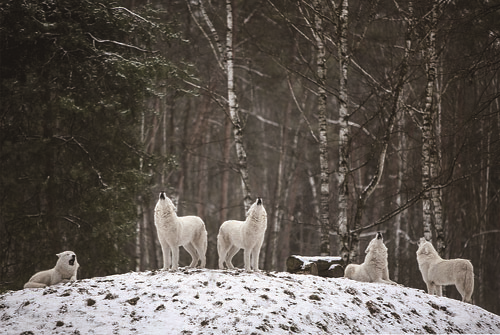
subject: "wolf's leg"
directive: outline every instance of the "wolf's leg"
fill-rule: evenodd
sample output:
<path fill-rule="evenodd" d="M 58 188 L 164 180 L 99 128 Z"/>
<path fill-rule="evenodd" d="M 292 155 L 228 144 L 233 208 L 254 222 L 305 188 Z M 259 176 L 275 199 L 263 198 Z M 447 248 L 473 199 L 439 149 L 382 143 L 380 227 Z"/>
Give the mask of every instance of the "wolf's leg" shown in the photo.
<path fill-rule="evenodd" d="M 435 289 L 437 297 L 438 296 L 442 296 L 442 286 L 440 285 L 435 285 Z"/>
<path fill-rule="evenodd" d="M 226 264 L 228 268 L 229 269 L 233 269 L 235 268 L 232 262 L 232 260 L 233 258 L 240 249 L 233 245 L 232 245 L 227 253 L 226 260 Z"/>
<path fill-rule="evenodd" d="M 259 262 L 260 252 L 263 240 L 261 243 L 257 243 L 254 247 L 251 254 L 251 264 L 254 271 L 258 271 L 259 269 Z"/>
<path fill-rule="evenodd" d="M 224 268 L 224 263 L 225 261 L 227 265 L 227 259 L 228 247 L 225 242 L 224 238 L 220 234 L 218 235 L 217 246 L 219 261 L 219 269 L 223 270 Z"/>
<path fill-rule="evenodd" d="M 162 248 L 163 264 L 163 269 L 166 270 L 170 268 L 171 264 L 171 257 L 170 248 L 166 240 L 162 239 L 161 241 L 160 239 L 161 250 Z"/>
<path fill-rule="evenodd" d="M 435 293 L 434 284 L 430 282 L 425 284 L 427 285 L 427 290 L 428 294 L 435 295 Z"/>
<path fill-rule="evenodd" d="M 190 255 L 192 259 L 192 260 L 189 266 L 192 267 L 196 267 L 199 259 L 197 251 L 193 243 L 191 242 L 183 246 Z"/>
<path fill-rule="evenodd" d="M 172 264 L 171 269 L 174 270 L 178 270 L 179 256 L 179 246 L 174 246 L 176 247 L 171 246 L 172 256 Z"/>
<path fill-rule="evenodd" d="M 251 255 L 252 249 L 247 249 L 249 248 L 245 249 L 244 250 L 244 263 L 245 271 L 251 271 Z"/>

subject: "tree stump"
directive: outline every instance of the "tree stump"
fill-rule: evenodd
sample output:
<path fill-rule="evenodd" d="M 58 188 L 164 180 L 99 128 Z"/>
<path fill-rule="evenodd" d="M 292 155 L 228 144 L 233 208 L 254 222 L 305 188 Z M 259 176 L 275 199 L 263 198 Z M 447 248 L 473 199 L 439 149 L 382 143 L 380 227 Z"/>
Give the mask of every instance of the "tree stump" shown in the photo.
<path fill-rule="evenodd" d="M 308 274 L 331 278 L 338 278 L 344 276 L 344 265 L 341 257 L 323 256 L 316 256 L 312 257 L 293 255 L 287 258 L 286 264 L 288 272 L 296 274 Z"/>

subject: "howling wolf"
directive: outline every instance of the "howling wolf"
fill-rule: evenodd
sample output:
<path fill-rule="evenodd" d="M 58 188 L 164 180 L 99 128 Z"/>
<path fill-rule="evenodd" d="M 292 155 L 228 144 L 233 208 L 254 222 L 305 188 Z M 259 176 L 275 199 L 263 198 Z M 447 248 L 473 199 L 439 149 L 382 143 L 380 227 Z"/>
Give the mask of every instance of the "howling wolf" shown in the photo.
<path fill-rule="evenodd" d="M 205 267 L 206 261 L 207 239 L 207 233 L 204 223 L 200 217 L 194 216 L 188 216 L 178 217 L 176 213 L 176 208 L 172 202 L 165 194 L 165 192 L 161 192 L 154 213 L 154 217 L 158 235 L 162 250 L 163 258 L 163 269 L 168 269 L 177 270 L 179 258 L 179 247 L 183 246 L 192 257 L 192 261 L 189 267 L 196 267 L 200 259 L 201 261 L 201 267 Z"/>
<path fill-rule="evenodd" d="M 224 270 L 224 261 L 229 269 L 234 269 L 232 262 L 232 258 L 240 249 L 244 249 L 244 263 L 246 271 L 258 271 L 259 257 L 261 246 L 262 246 L 267 226 L 267 214 L 264 208 L 263 203 L 261 198 L 257 198 L 256 202 L 251 206 L 247 213 L 247 217 L 245 221 L 229 220 L 224 222 L 220 228 L 217 240 L 217 244 L 219 259 L 219 268 Z"/>
<path fill-rule="evenodd" d="M 397 284 L 389 279 L 387 255 L 387 248 L 384 244 L 382 235 L 379 231 L 376 236 L 369 244 L 365 251 L 366 255 L 364 263 L 359 265 L 355 264 L 349 264 L 345 270 L 345 277 L 356 281 L 367 282 L 393 284 Z"/>
<path fill-rule="evenodd" d="M 425 240 L 425 238 L 421 238 L 418 244 L 419 247 L 416 253 L 418 265 L 429 294 L 434 294 L 438 296 L 442 296 L 442 286 L 454 284 L 461 295 L 464 302 L 472 303 L 472 297 L 474 286 L 474 279 L 473 266 L 469 260 L 461 259 L 457 259 L 445 260 L 441 258 L 431 243 Z"/>
<path fill-rule="evenodd" d="M 39 272 L 32 276 L 26 284 L 25 282 L 24 288 L 41 288 L 53 285 L 60 283 L 64 283 L 77 280 L 77 272 L 79 265 L 76 258 L 76 254 L 71 251 L 64 251 L 64 252 L 57 254 L 58 260 L 54 268 L 47 270 Z"/>

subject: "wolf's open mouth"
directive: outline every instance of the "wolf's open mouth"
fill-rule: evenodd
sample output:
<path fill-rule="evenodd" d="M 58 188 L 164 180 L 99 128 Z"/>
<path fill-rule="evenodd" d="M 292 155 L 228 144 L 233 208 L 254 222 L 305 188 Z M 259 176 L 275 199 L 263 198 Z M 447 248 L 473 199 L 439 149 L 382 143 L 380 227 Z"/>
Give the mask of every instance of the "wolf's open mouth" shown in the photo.
<path fill-rule="evenodd" d="M 69 259 L 69 263 L 72 267 L 74 265 L 75 261 L 75 256 L 74 254 L 70 260 Z"/>

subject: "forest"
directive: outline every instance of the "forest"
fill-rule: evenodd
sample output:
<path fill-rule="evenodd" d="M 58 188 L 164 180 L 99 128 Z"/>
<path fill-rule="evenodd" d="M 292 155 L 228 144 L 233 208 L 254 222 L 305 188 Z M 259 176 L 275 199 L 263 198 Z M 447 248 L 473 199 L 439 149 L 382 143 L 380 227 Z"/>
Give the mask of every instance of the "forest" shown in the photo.
<path fill-rule="evenodd" d="M 251 203 L 261 196 L 267 212 L 268 224 L 260 259 L 260 269 L 283 272 L 289 255 L 335 255 L 346 263 L 362 263 L 367 243 L 380 231 L 389 250 L 390 278 L 403 286 L 426 289 L 416 262 L 417 241 L 423 236 L 432 242 L 443 258 L 471 259 L 475 275 L 474 304 L 500 315 L 500 199 L 500 3 L 487 0 L 290 0 L 112 0 L 5 0 L 0 5 L 0 292 L 20 289 L 34 272 L 54 267 L 58 252 L 71 249 L 78 255 L 79 279 L 162 268 L 163 263 L 152 212 L 162 190 L 177 204 L 178 215 L 198 215 L 204 220 L 208 233 L 207 268 L 217 268 L 217 234 L 221 223 L 229 219 L 243 220 Z M 455 287 L 449 286 L 444 295 L 460 300 Z M 189 255 L 182 250 L 180 266 L 189 265 Z M 244 267 L 241 253 L 235 257 L 235 266 Z"/>

